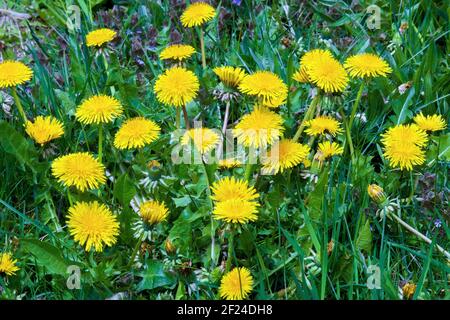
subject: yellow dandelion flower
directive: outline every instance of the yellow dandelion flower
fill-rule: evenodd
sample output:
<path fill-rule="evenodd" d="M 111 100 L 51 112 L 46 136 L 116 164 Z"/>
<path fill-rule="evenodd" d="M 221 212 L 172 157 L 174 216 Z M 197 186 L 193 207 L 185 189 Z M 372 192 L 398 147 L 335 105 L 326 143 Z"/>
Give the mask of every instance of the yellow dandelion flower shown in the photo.
<path fill-rule="evenodd" d="M 68 218 L 67 222 L 69 233 L 73 236 L 75 241 L 85 248 L 86 251 L 90 251 L 92 247 L 98 252 L 103 251 L 104 246 L 111 246 L 116 243 L 119 232 L 119 223 L 116 217 L 106 205 L 95 202 L 78 202 L 69 208 L 68 213 Z"/>
<path fill-rule="evenodd" d="M 216 147 L 219 143 L 221 139 L 218 133 L 211 129 L 205 128 L 194 128 L 187 131 L 186 132 L 181 139 L 181 144 L 187 146 L 193 144 L 198 151 L 202 154 L 206 153 L 210 151 Z"/>
<path fill-rule="evenodd" d="M 229 200 L 239 200 L 252 201 L 258 198 L 259 196 L 254 187 L 250 186 L 246 180 L 239 180 L 234 177 L 226 177 L 213 183 L 211 189 L 213 193 L 211 199 L 215 201 L 221 202 Z"/>
<path fill-rule="evenodd" d="M 230 169 L 242 166 L 242 162 L 237 159 L 233 158 L 225 158 L 227 159 L 223 159 L 219 160 L 218 164 L 219 168 L 224 169 Z"/>
<path fill-rule="evenodd" d="M 342 132 L 339 122 L 333 118 L 328 116 L 320 116 L 306 122 L 305 125 L 307 128 L 305 131 L 307 134 L 312 136 L 317 135 L 324 135 L 326 132 L 334 136 L 337 134 Z"/>
<path fill-rule="evenodd" d="M 328 50 L 318 49 L 314 49 L 312 50 L 307 52 L 301 57 L 300 62 L 300 63 L 303 69 L 304 67 L 305 72 L 314 64 L 319 61 L 321 61 L 325 59 L 332 59 L 333 57 L 332 53 Z"/>
<path fill-rule="evenodd" d="M 79 152 L 62 156 L 54 160 L 51 166 L 53 176 L 55 177 L 67 187 L 74 186 L 81 191 L 95 189 L 106 182 L 104 167 L 101 163 L 90 154 L 86 152 Z"/>
<path fill-rule="evenodd" d="M 387 62 L 377 55 L 369 53 L 364 53 L 351 56 L 345 61 L 344 66 L 346 70 L 347 70 L 351 77 L 367 78 L 380 76 L 385 77 L 392 72 L 392 70 L 387 63 Z"/>
<path fill-rule="evenodd" d="M 433 115 L 425 116 L 421 113 L 416 115 L 413 120 L 417 125 L 419 128 L 425 131 L 431 132 L 443 130 L 447 128 L 447 126 L 446 122 L 442 116 L 437 114 Z"/>
<path fill-rule="evenodd" d="M 167 60 L 169 59 L 181 61 L 186 59 L 190 57 L 195 53 L 195 49 L 191 46 L 190 45 L 174 44 L 176 45 L 171 45 L 167 47 L 161 52 L 159 56 L 161 60 Z"/>
<path fill-rule="evenodd" d="M 257 214 L 259 205 L 257 202 L 244 200 L 240 199 L 232 199 L 230 200 L 215 202 L 215 206 L 213 211 L 213 215 L 216 220 L 222 220 L 228 223 L 235 223 L 244 224 L 253 221 L 257 220 Z"/>
<path fill-rule="evenodd" d="M 106 28 L 102 28 L 89 32 L 86 37 L 86 45 L 89 47 L 95 46 L 99 47 L 106 43 L 111 41 L 116 37 L 117 33 L 113 30 Z"/>
<path fill-rule="evenodd" d="M 307 83 L 309 82 L 309 78 L 307 73 L 306 71 L 306 67 L 302 66 L 293 74 L 292 79 L 298 82 L 303 83 Z"/>
<path fill-rule="evenodd" d="M 96 124 L 112 122 L 115 118 L 119 116 L 123 113 L 123 109 L 119 101 L 112 97 L 105 95 L 94 95 L 88 99 L 84 100 L 82 104 L 77 108 L 76 113 L 76 119 L 85 124 Z"/>
<path fill-rule="evenodd" d="M 164 221 L 167 219 L 169 212 L 164 203 L 152 200 L 144 202 L 140 205 L 139 212 L 141 217 L 143 221 L 150 225 L 156 224 Z"/>
<path fill-rule="evenodd" d="M 306 71 L 309 77 L 311 83 L 315 84 L 318 87 L 326 92 L 326 93 L 341 92 L 344 90 L 347 85 L 349 80 L 346 72 L 343 66 L 335 58 L 325 57 L 314 62 L 309 63 L 307 67 Z"/>
<path fill-rule="evenodd" d="M 318 144 L 318 149 L 321 155 L 321 159 L 319 160 L 324 160 L 331 157 L 335 155 L 339 155 L 343 153 L 343 147 L 339 146 L 337 143 L 328 141 L 326 141 Z"/>
<path fill-rule="evenodd" d="M 114 146 L 119 149 L 141 148 L 157 139 L 158 135 L 159 137 L 160 128 L 154 121 L 146 119 L 142 117 L 137 117 L 126 120 L 119 130 L 115 136 L 114 141 Z"/>
<path fill-rule="evenodd" d="M 155 83 L 154 90 L 159 101 L 164 104 L 179 107 L 185 105 L 194 99 L 197 95 L 199 88 L 199 82 L 197 77 L 193 72 L 181 67 L 174 67 L 167 70 L 159 76 Z"/>
<path fill-rule="evenodd" d="M 197 2 L 188 6 L 181 16 L 181 22 L 184 27 L 191 27 L 200 26 L 209 21 L 213 19 L 215 15 L 215 9 L 210 5 L 206 3 L 202 2 Z"/>
<path fill-rule="evenodd" d="M 405 125 L 399 125 L 389 128 L 386 133 L 381 135 L 382 139 L 382 143 L 387 146 L 399 142 L 411 143 L 420 147 L 425 146 L 428 141 L 427 133 L 421 129 L 418 125 L 414 124 L 407 124 Z"/>
<path fill-rule="evenodd" d="M 256 148 L 263 147 L 270 145 L 280 137 L 284 133 L 283 118 L 279 115 L 263 107 L 255 107 L 252 112 L 243 116 L 233 131 L 233 135 L 237 138 L 239 143 L 247 147 L 252 147 Z"/>
<path fill-rule="evenodd" d="M 241 82 L 246 75 L 245 71 L 242 69 L 238 67 L 227 66 L 223 66 L 221 67 L 217 67 L 213 69 L 214 73 L 219 77 L 220 81 L 229 87 L 237 87 Z"/>
<path fill-rule="evenodd" d="M 58 120 L 50 116 L 42 117 L 44 116 L 39 116 L 35 118 L 34 122 L 27 121 L 25 126 L 25 130 L 28 135 L 39 144 L 42 145 L 50 141 L 61 137 L 64 133 L 63 124 Z"/>
<path fill-rule="evenodd" d="M 33 75 L 33 71 L 27 66 L 21 62 L 17 61 L 5 60 L 7 61 L 0 62 L 0 89 L 3 88 L 11 87 L 19 85 L 31 80 Z"/>
<path fill-rule="evenodd" d="M 399 167 L 402 171 L 403 169 L 412 170 L 414 165 L 422 165 L 425 161 L 425 157 L 424 152 L 421 148 L 416 145 L 406 142 L 403 143 L 399 141 L 397 142 L 385 147 L 384 155 L 388 160 L 392 167 Z"/>
<path fill-rule="evenodd" d="M 301 144 L 289 139 L 283 139 L 273 145 L 272 146 L 268 156 L 262 159 L 263 171 L 267 173 L 276 174 L 285 170 L 293 167 L 304 161 L 308 156 L 310 151 L 310 147 L 306 145 Z"/>
<path fill-rule="evenodd" d="M 16 265 L 18 261 L 15 259 L 14 260 L 11 253 L 6 252 L 4 253 L 0 253 L 0 274 L 4 273 L 8 276 L 12 276 L 16 274 L 16 273 L 19 269 L 20 268 Z"/>
<path fill-rule="evenodd" d="M 277 107 L 285 102 L 287 98 L 288 92 L 288 87 L 282 80 L 279 76 L 269 71 L 258 71 L 250 75 L 246 75 L 242 80 L 239 86 L 239 90 L 243 93 L 250 95 L 256 96 L 264 106 Z"/>
<path fill-rule="evenodd" d="M 220 297 L 229 300 L 242 300 L 247 298 L 252 291 L 253 281 L 252 275 L 248 269 L 244 267 L 238 267 L 240 268 L 235 268 L 223 276 L 219 289 L 219 293 Z"/>
<path fill-rule="evenodd" d="M 399 167 L 402 171 L 403 169 L 412 170 L 414 165 L 422 165 L 425 161 L 425 155 L 422 148 L 427 142 L 427 134 L 415 124 L 409 125 L 399 125 L 388 129 L 387 132 L 381 135 L 381 141 L 384 146 L 384 155 L 392 167 Z"/>

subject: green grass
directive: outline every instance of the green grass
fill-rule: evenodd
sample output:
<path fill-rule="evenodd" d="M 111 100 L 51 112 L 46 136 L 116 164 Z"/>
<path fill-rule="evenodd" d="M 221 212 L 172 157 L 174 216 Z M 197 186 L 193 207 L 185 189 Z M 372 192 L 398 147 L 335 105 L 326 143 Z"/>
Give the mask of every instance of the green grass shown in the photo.
<path fill-rule="evenodd" d="M 122 291 L 130 299 L 218 299 L 218 288 L 227 257 L 229 237 L 226 224 L 212 219 L 208 183 L 227 175 L 244 178 L 244 167 L 223 172 L 212 166 L 174 165 L 171 160 L 171 132 L 175 130 L 175 108 L 164 106 L 157 101 L 152 89 L 157 76 L 169 65 L 158 59 L 158 53 L 170 43 L 178 39 L 195 47 L 198 52 L 186 64 L 199 78 L 201 87 L 198 97 L 186 107 L 189 117 L 201 120 L 206 128 L 221 128 L 225 106 L 212 95 L 219 82 L 211 68 L 223 65 L 240 66 L 249 73 L 262 69 L 277 73 L 291 89 L 287 103 L 277 111 L 285 120 L 285 137 L 293 137 L 311 101 L 310 87 L 291 80 L 303 53 L 311 49 L 328 47 L 342 63 L 350 55 L 365 51 L 380 54 L 394 69 L 390 77 L 374 79 L 363 92 L 358 110 L 366 116 L 366 122 L 355 120 L 351 133 L 354 150 L 353 160 L 347 147 L 342 157 L 335 157 L 322 168 L 315 183 L 301 178 L 302 164 L 277 175 L 252 177 L 250 182 L 260 194 L 258 220 L 240 227 L 235 234 L 231 260 L 232 266 L 245 266 L 251 270 L 255 282 L 251 299 L 400 299 L 399 290 L 406 281 L 418 285 L 413 299 L 448 299 L 450 265 L 444 255 L 389 219 L 380 220 L 376 215 L 377 207 L 366 192 L 370 183 L 380 184 L 391 199 L 400 198 L 401 219 L 449 251 L 449 226 L 448 184 L 450 139 L 448 130 L 435 133 L 427 147 L 425 164 L 414 168 L 413 173 L 393 170 L 383 156 L 380 135 L 395 124 L 410 123 L 416 113 L 440 114 L 449 122 L 448 7 L 444 1 L 375 1 L 381 10 L 381 29 L 369 30 L 366 25 L 368 0 L 352 8 L 349 1 L 243 1 L 239 7 L 229 1 L 213 2 L 220 14 L 205 27 L 207 69 L 203 70 L 197 31 L 183 29 L 179 18 L 185 6 L 181 1 L 75 1 L 81 10 L 81 29 L 70 33 L 66 26 L 67 10 L 64 0 L 47 7 L 46 1 L 22 1 L 20 5 L 7 0 L 6 9 L 32 14 L 30 19 L 9 25 L 0 35 L 3 59 L 19 59 L 33 68 L 34 78 L 17 89 L 28 118 L 51 114 L 64 123 L 65 136 L 43 147 L 36 145 L 26 134 L 9 90 L 0 91 L 0 105 L 11 105 L 11 114 L 0 112 L 0 251 L 11 251 L 21 267 L 15 276 L 7 277 L 0 273 L 0 298 L 8 299 L 104 299 Z M 86 252 L 73 240 L 65 226 L 69 204 L 68 191 L 51 176 L 50 163 L 57 156 L 78 151 L 97 153 L 98 132 L 96 126 L 84 126 L 75 120 L 75 110 L 82 100 L 96 93 L 110 94 L 111 86 L 126 109 L 124 117 L 104 126 L 103 162 L 115 180 L 96 191 L 81 193 L 71 188 L 72 201 L 99 200 L 118 213 L 121 228 L 118 243 L 101 253 Z M 112 140 L 123 119 L 139 115 L 151 118 L 162 127 L 162 135 L 157 141 L 139 151 L 124 152 L 113 148 Z M 128 203 L 135 195 L 164 201 L 171 211 L 168 221 L 155 229 L 153 241 L 140 246 L 131 229 L 132 222 L 137 216 Z M 359 80 L 352 80 L 343 94 L 328 96 L 322 100 L 320 112 L 349 117 L 359 89 Z M 108 67 L 83 40 L 88 32 L 101 26 L 113 27 L 120 35 L 108 49 Z M 232 106 L 229 122 L 231 126 L 252 109 L 252 99 L 242 95 Z M 66 268 L 69 264 L 81 267 L 81 290 L 68 290 Z M 377 265 L 381 272 L 381 289 L 370 290 L 367 285 L 369 265 Z M 175 257 L 167 254 L 163 243 L 169 237 L 177 249 Z M 144 173 L 149 173 L 155 188 L 139 185 Z M 145 165 L 151 160 L 160 161 L 162 168 L 150 170 Z M 398 87 L 410 80 L 412 86 L 402 96 Z M 335 141 L 348 144 L 346 134 L 340 134 Z M 404 21 L 409 25 L 402 35 L 398 30 Z M 132 259 L 135 251 L 142 266 L 136 266 Z M 303 133 L 299 141 L 307 144 L 310 138 Z M 330 241 L 335 244 L 331 254 L 327 252 Z"/>

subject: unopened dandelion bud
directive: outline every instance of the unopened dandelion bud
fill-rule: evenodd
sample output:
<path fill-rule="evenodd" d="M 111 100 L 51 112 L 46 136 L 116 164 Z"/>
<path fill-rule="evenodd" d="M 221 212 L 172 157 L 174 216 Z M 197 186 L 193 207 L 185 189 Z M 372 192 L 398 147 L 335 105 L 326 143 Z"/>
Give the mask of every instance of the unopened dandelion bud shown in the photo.
<path fill-rule="evenodd" d="M 367 190 L 369 195 L 371 199 L 377 203 L 378 205 L 382 205 L 386 200 L 386 196 L 383 189 L 379 186 L 375 184 L 370 184 L 372 185 L 369 185 Z"/>
<path fill-rule="evenodd" d="M 329 242 L 327 246 L 327 252 L 328 256 L 330 256 L 335 246 L 335 244 L 333 240 L 329 241 Z"/>
<path fill-rule="evenodd" d="M 404 299 L 408 299 L 408 300 L 412 298 L 416 290 L 416 286 L 417 287 L 414 283 L 410 282 L 408 282 L 402 287 L 402 291 Z"/>
<path fill-rule="evenodd" d="M 173 243 L 169 238 L 167 238 L 164 244 L 165 251 L 169 254 L 172 254 L 176 252 L 176 248 Z"/>

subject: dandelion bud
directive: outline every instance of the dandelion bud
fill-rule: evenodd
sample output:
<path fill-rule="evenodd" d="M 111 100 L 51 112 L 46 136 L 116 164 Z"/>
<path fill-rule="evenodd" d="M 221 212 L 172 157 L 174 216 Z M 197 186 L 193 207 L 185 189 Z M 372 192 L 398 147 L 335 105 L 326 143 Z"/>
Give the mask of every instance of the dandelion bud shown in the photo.
<path fill-rule="evenodd" d="M 159 179 L 161 176 L 161 171 L 162 167 L 161 163 L 156 160 L 151 160 L 146 164 L 148 177 L 149 176 L 153 179 Z"/>
<path fill-rule="evenodd" d="M 378 204 L 380 205 L 384 203 L 386 200 L 386 196 L 383 189 L 379 186 L 375 184 L 370 184 L 372 185 L 369 185 L 367 190 L 370 197 L 373 200 Z"/>
<path fill-rule="evenodd" d="M 161 164 L 156 160 L 152 160 L 147 163 L 147 168 L 151 170 L 156 170 L 160 168 L 161 166 Z"/>
<path fill-rule="evenodd" d="M 329 242 L 327 246 L 327 252 L 328 256 L 330 256 L 335 246 L 335 244 L 333 240 L 329 241 Z"/>
<path fill-rule="evenodd" d="M 402 288 L 403 297 L 408 300 L 412 298 L 416 290 L 417 285 L 411 282 L 407 282 Z"/>
<path fill-rule="evenodd" d="M 172 242 L 169 238 L 167 238 L 164 244 L 164 248 L 165 250 L 168 254 L 172 254 L 176 252 L 176 248 Z"/>

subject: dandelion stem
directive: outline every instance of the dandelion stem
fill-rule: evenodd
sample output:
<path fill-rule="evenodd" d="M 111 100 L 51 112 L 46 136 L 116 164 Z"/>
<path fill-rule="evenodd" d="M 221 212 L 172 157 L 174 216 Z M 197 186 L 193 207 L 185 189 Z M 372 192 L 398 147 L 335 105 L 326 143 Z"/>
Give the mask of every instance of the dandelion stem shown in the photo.
<path fill-rule="evenodd" d="M 16 87 L 12 87 L 12 94 L 16 104 L 19 112 L 23 120 L 24 124 L 27 122 L 26 114 L 25 113 L 19 98 L 17 92 Z"/>
<path fill-rule="evenodd" d="M 230 102 L 231 101 L 227 100 L 226 105 L 225 113 L 223 122 L 222 133 L 225 136 L 227 128 L 229 113 L 230 106 Z"/>
<path fill-rule="evenodd" d="M 103 140 L 103 127 L 101 124 L 99 127 L 99 133 L 98 150 L 98 158 L 99 162 L 102 162 L 102 158 Z"/>
<path fill-rule="evenodd" d="M 207 184 L 207 192 L 206 190 L 209 205 L 210 207 L 211 212 L 210 219 L 211 228 L 210 232 L 211 236 L 211 260 L 212 264 L 214 264 L 215 250 L 215 236 L 214 227 L 213 223 L 214 223 L 213 217 L 212 215 L 213 205 L 211 197 L 211 182 L 206 166 L 202 158 L 202 165 L 204 172 Z"/>
<path fill-rule="evenodd" d="M 73 202 L 70 190 L 71 189 L 67 188 L 67 192 L 68 200 L 71 207 L 73 204 Z"/>
<path fill-rule="evenodd" d="M 249 162 L 249 163 L 246 164 L 244 178 L 245 181 L 250 181 L 251 176 L 253 171 L 253 164 Z"/>
<path fill-rule="evenodd" d="M 224 272 L 228 273 L 231 269 L 233 252 L 234 248 L 234 230 L 235 229 L 231 228 L 228 240 L 228 249 L 226 267 L 226 271 Z"/>
<path fill-rule="evenodd" d="M 204 34 L 203 29 L 200 29 L 200 42 L 202 58 L 202 63 L 203 69 L 206 69 L 206 60 L 205 51 L 204 38 Z"/>
<path fill-rule="evenodd" d="M 109 66 L 106 55 L 104 50 L 102 50 L 101 55 L 102 56 L 105 70 L 105 83 L 109 82 L 108 81 L 108 70 Z M 110 86 L 110 89 L 111 95 L 114 95 L 115 91 L 115 87 L 114 86 Z"/>
<path fill-rule="evenodd" d="M 180 129 L 181 115 L 181 109 L 180 107 L 176 107 L 176 128 L 179 129 Z"/>
<path fill-rule="evenodd" d="M 343 120 L 345 128 L 346 136 L 350 150 L 350 154 L 352 159 L 353 159 L 354 151 L 354 149 L 351 136 L 351 129 L 345 118 L 345 113 L 343 116 Z"/>
<path fill-rule="evenodd" d="M 300 137 L 303 131 L 306 124 L 306 122 L 310 120 L 314 114 L 315 109 L 317 105 L 320 100 L 320 97 L 318 93 L 313 99 L 308 109 L 305 114 L 304 118 L 302 122 L 298 128 L 293 138 L 294 141 L 297 141 Z"/>
<path fill-rule="evenodd" d="M 348 123 L 346 120 L 345 112 L 342 112 L 342 116 L 345 128 L 346 136 L 346 143 L 348 142 L 350 153 L 352 160 L 354 160 L 354 148 L 352 139 L 351 134 L 352 125 L 354 120 L 359 103 L 361 99 L 362 94 L 364 87 L 364 81 L 362 81 L 358 91 L 357 96 L 353 105 L 352 111 Z"/>
<path fill-rule="evenodd" d="M 395 214 L 391 214 L 391 218 L 392 216 L 398 223 L 404 227 L 409 231 L 424 241 L 429 244 L 432 244 L 432 240 L 427 237 L 402 220 L 402 219 Z M 450 253 L 448 252 L 443 248 L 437 244 L 435 244 L 436 248 L 448 258 L 446 259 L 450 259 Z"/>
<path fill-rule="evenodd" d="M 185 121 L 186 130 L 189 130 L 190 128 L 189 120 L 187 112 L 186 107 L 184 104 L 182 107 L 183 112 L 183 116 Z"/>
<path fill-rule="evenodd" d="M 145 236 L 141 235 L 136 244 L 135 248 L 133 250 L 130 261 L 126 269 L 130 269 L 134 262 L 136 258 L 137 253 L 142 243 L 143 239 L 143 237 Z"/>
<path fill-rule="evenodd" d="M 211 184 L 212 182 L 208 173 L 207 168 L 205 163 L 202 158 L 202 164 L 206 180 L 207 184 L 207 196 L 209 200 L 209 204 L 212 211 L 213 206 L 211 196 L 211 188 L 210 190 Z"/>
<path fill-rule="evenodd" d="M 353 106 L 349 121 L 348 125 L 350 130 L 351 130 L 355 115 L 362 96 L 362 94 L 364 87 L 365 84 L 364 81 L 362 81 L 359 89 L 357 95 L 356 99 Z"/>
<path fill-rule="evenodd" d="M 105 70 L 105 75 L 107 79 L 107 77 L 108 73 L 107 75 L 108 64 L 106 56 L 104 52 L 105 51 L 102 51 L 101 56 L 102 56 Z"/>

